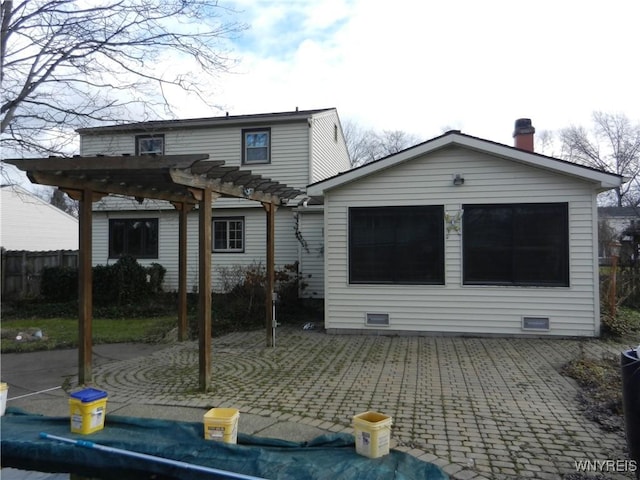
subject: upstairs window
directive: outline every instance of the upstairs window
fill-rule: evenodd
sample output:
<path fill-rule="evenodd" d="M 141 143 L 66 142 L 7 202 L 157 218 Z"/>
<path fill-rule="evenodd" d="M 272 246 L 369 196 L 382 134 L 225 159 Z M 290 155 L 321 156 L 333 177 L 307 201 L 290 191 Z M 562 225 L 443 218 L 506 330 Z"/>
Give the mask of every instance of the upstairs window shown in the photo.
<path fill-rule="evenodd" d="M 130 255 L 136 258 L 158 258 L 158 218 L 141 218 L 139 219 L 109 219 L 109 258 L 119 258 L 123 256 Z"/>
<path fill-rule="evenodd" d="M 351 284 L 371 283 L 394 284 L 444 284 L 444 222 L 442 206 L 404 206 L 400 207 L 354 207 L 349 209 L 349 280 Z"/>
<path fill-rule="evenodd" d="M 246 129 L 242 131 L 243 138 L 242 136 L 242 164 L 251 164 L 270 163 L 270 150 L 271 152 L 270 143 L 270 129 Z"/>
<path fill-rule="evenodd" d="M 140 135 L 136 137 L 136 155 L 164 155 L 164 135 Z"/>
<path fill-rule="evenodd" d="M 213 252 L 231 252 L 240 253 L 244 252 L 244 218 L 240 217 L 234 218 L 221 218 L 212 220 L 213 226 Z"/>
<path fill-rule="evenodd" d="M 515 204 L 465 205 L 463 219 L 463 272 L 464 284 L 479 285 L 500 285 L 569 287 L 568 203 L 542 203 L 540 204 Z"/>

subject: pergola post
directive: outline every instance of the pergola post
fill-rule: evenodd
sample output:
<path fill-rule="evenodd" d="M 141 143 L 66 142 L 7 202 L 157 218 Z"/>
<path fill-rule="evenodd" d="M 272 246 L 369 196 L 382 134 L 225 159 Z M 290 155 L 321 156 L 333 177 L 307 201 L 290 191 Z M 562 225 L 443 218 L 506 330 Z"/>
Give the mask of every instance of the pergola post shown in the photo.
<path fill-rule="evenodd" d="M 266 212 L 266 228 L 267 232 L 266 247 L 266 283 L 265 288 L 266 292 L 265 299 L 266 321 L 266 347 L 274 347 L 273 336 L 274 321 L 273 314 L 273 298 L 275 279 L 275 212 L 277 207 L 273 204 L 264 202 L 262 205 Z"/>
<path fill-rule="evenodd" d="M 179 213 L 179 226 L 178 233 L 179 241 L 178 264 L 178 341 L 184 341 L 188 339 L 187 301 L 187 243 L 188 213 L 192 210 L 193 205 L 183 202 L 173 204 L 176 209 Z"/>
<path fill-rule="evenodd" d="M 79 201 L 79 263 L 78 267 L 79 285 L 79 320 L 78 341 L 79 364 L 78 381 L 81 386 L 92 382 L 92 213 L 93 191 L 85 188 L 81 193 L 81 197 Z"/>
<path fill-rule="evenodd" d="M 211 323 L 212 293 L 211 270 L 212 246 L 212 192 L 210 188 L 203 188 L 199 199 L 199 313 L 198 317 L 199 347 L 199 382 L 200 390 L 205 392 L 209 390 L 211 379 Z"/>

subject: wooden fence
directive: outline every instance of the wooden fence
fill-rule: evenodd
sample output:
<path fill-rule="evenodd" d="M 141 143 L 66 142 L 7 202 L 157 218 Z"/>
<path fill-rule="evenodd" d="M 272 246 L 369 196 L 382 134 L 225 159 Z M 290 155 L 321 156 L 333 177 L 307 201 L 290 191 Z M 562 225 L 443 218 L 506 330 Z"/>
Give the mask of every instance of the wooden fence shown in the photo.
<path fill-rule="evenodd" d="M 41 251 L 37 252 L 27 251 L 13 251 L 1 250 L 1 291 L 3 300 L 11 300 L 37 297 L 40 293 L 40 285 L 42 272 L 45 267 L 65 266 L 78 268 L 78 250 Z"/>

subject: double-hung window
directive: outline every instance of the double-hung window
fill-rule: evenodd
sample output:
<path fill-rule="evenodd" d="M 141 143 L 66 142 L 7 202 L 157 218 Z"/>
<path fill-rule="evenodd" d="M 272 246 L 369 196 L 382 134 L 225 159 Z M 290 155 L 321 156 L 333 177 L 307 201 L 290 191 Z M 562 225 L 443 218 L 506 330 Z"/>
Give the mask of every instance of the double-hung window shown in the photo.
<path fill-rule="evenodd" d="M 251 164 L 270 163 L 271 159 L 271 132 L 269 128 L 262 129 L 246 129 L 242 130 L 242 164 Z"/>
<path fill-rule="evenodd" d="M 164 155 L 164 135 L 140 135 L 136 137 L 136 155 Z"/>
<path fill-rule="evenodd" d="M 138 218 L 132 219 L 109 219 L 109 258 L 119 258 L 123 256 L 130 255 L 136 258 L 158 258 L 158 218 Z"/>
<path fill-rule="evenodd" d="M 240 253 L 244 252 L 244 218 L 240 217 L 232 218 L 215 218 L 212 220 L 213 232 L 213 252 L 231 252 Z"/>
<path fill-rule="evenodd" d="M 353 207 L 349 209 L 349 280 L 351 284 L 371 283 L 394 284 L 444 284 L 444 206 L 395 206 L 393 207 Z"/>
<path fill-rule="evenodd" d="M 463 224 L 463 284 L 537 286 L 569 286 L 568 203 L 538 203 L 536 204 L 510 204 L 464 205 Z"/>

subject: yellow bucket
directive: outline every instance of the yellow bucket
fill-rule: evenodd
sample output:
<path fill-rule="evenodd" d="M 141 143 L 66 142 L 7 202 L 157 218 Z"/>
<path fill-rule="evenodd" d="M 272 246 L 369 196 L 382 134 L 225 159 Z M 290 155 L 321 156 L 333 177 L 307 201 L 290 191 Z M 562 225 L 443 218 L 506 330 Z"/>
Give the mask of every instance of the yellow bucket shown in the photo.
<path fill-rule="evenodd" d="M 0 382 L 0 416 L 4 415 L 6 410 L 6 406 L 8 393 L 8 387 L 7 383 L 3 382 Z"/>
<path fill-rule="evenodd" d="M 353 417 L 353 426 L 355 434 L 356 446 L 356 452 L 361 455 L 371 458 L 376 458 L 381 457 L 389 453 L 392 417 L 373 411 L 367 411 Z"/>
<path fill-rule="evenodd" d="M 238 424 L 239 416 L 239 410 L 232 408 L 213 408 L 206 413 L 203 418 L 204 424 L 204 438 L 208 440 L 218 441 L 226 443 L 237 443 Z"/>
<path fill-rule="evenodd" d="M 88 388 L 72 393 L 69 400 L 71 427 L 71 433 L 89 434 L 97 431 L 103 429 L 105 421 L 106 412 L 107 392 L 91 388 Z"/>

